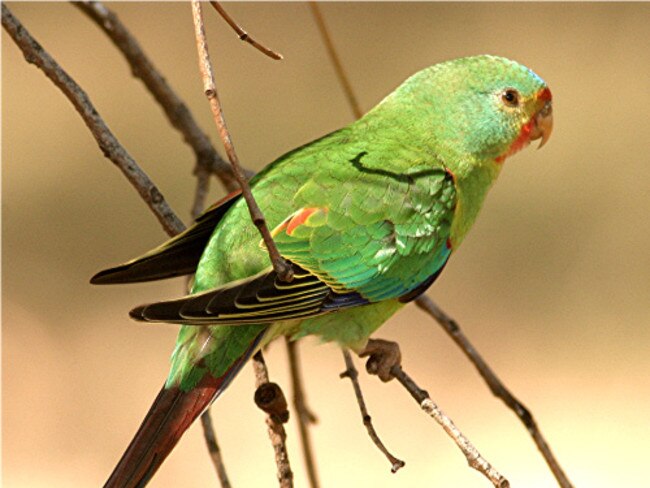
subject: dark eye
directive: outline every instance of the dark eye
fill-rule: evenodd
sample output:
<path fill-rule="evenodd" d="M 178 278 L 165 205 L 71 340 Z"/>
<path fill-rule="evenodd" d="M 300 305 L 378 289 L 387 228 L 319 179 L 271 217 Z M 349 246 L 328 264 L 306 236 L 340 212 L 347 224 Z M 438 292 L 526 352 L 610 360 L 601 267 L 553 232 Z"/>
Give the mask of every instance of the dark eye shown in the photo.
<path fill-rule="evenodd" d="M 514 89 L 508 89 L 503 92 L 501 97 L 504 103 L 508 106 L 513 107 L 517 107 L 519 104 L 520 96 L 518 91 Z"/>

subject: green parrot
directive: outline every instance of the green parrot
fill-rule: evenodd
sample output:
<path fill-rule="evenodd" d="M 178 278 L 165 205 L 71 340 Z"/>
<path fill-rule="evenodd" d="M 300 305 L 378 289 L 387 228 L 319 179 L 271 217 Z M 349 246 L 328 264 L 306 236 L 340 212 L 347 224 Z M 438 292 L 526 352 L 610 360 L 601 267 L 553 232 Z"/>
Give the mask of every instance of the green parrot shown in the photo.
<path fill-rule="evenodd" d="M 362 353 L 372 333 L 399 309 L 425 291 L 433 283 L 474 222 L 485 197 L 500 172 L 505 159 L 538 138 L 544 145 L 552 130 L 552 94 L 544 81 L 527 67 L 499 56 L 483 55 L 442 62 L 416 73 L 358 121 L 281 156 L 251 180 L 251 189 L 266 218 L 279 252 L 294 271 L 294 280 L 285 283 L 277 277 L 256 227 L 252 223 L 245 201 L 237 191 L 208 209 L 190 228 L 153 251 L 123 265 L 97 273 L 90 282 L 99 284 L 140 282 L 196 273 L 190 295 L 179 299 L 138 306 L 130 316 L 139 321 L 181 323 L 168 377 L 137 433 L 105 485 L 109 487 L 144 487 L 193 421 L 221 394 L 253 353 L 283 334 L 294 340 L 310 334 Z"/>

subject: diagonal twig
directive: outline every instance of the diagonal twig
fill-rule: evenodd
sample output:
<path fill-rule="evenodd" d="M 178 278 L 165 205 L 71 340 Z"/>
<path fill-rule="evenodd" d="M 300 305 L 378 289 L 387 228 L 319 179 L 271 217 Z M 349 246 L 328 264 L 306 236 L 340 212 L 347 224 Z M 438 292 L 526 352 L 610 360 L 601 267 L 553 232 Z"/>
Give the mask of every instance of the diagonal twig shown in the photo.
<path fill-rule="evenodd" d="M 355 117 L 359 118 L 363 115 L 356 96 L 335 48 L 327 27 L 317 2 L 311 1 L 309 3 L 312 13 L 317 25 L 322 39 L 335 70 L 340 83 L 343 89 L 349 105 Z"/>
<path fill-rule="evenodd" d="M 319 483 L 312 449 L 310 432 L 307 425 L 317 423 L 317 418 L 311 411 L 306 404 L 306 400 L 302 384 L 302 376 L 300 370 L 300 365 L 297 342 L 285 337 L 286 342 L 292 382 L 293 402 L 297 418 L 304 460 L 306 466 L 309 483 L 311 488 L 319 488 Z"/>
<path fill-rule="evenodd" d="M 460 330 L 457 323 L 447 315 L 425 295 L 421 295 L 414 302 L 438 321 L 473 363 L 490 388 L 494 395 L 502 399 L 507 406 L 514 411 L 526 427 L 555 477 L 561 488 L 572 488 L 572 485 L 551 451 L 549 446 L 538 427 L 530 411 L 509 392 L 479 355 Z M 353 91 L 338 56 L 317 3 L 310 1 L 310 7 L 318 25 L 322 37 L 341 84 L 344 90 L 351 109 L 356 118 L 359 118 L 362 114 Z"/>
<path fill-rule="evenodd" d="M 2 7 L 2 25 L 10 36 L 22 51 L 27 62 L 36 65 L 63 93 L 70 101 L 78 112 L 98 144 L 103 154 L 119 168 L 156 216 L 168 235 L 173 236 L 184 229 L 184 224 L 171 209 L 158 189 L 127 151 L 117 140 L 95 108 L 87 94 L 43 48 L 29 33 L 3 2 Z"/>
<path fill-rule="evenodd" d="M 284 56 L 266 47 L 251 37 L 245 30 L 240 27 L 234 19 L 233 20 L 219 2 L 215 1 L 209 1 L 212 6 L 230 26 L 235 32 L 239 38 L 241 40 L 250 44 L 259 51 L 271 58 L 275 60 L 282 60 Z"/>
<path fill-rule="evenodd" d="M 207 45 L 201 3 L 197 0 L 192 0 L 192 9 L 199 63 L 205 94 L 208 99 L 218 130 L 234 172 L 236 178 L 242 190 L 242 195 L 245 199 L 249 209 L 252 220 L 262 236 L 275 271 L 282 281 L 291 281 L 293 277 L 292 270 L 280 255 L 270 233 L 263 215 L 256 202 L 241 167 L 233 145 L 231 137 L 226 125 L 225 120 L 217 92 L 214 76 Z"/>
<path fill-rule="evenodd" d="M 196 172 L 203 168 L 216 175 L 230 192 L 237 188 L 237 182 L 232 172 L 230 165 L 220 157 L 205 132 L 200 128 L 186 105 L 156 68 L 134 37 L 114 12 L 100 2 L 71 2 L 74 6 L 78 8 L 85 14 L 108 36 L 111 41 L 123 55 L 128 63 L 134 76 L 140 79 L 162 109 L 170 122 L 182 135 L 184 140 L 194 151 L 196 158 Z"/>
<path fill-rule="evenodd" d="M 256 383 L 255 401 L 258 406 L 268 413 L 266 421 L 268 428 L 268 434 L 274 450 L 277 469 L 277 477 L 281 488 L 293 488 L 293 473 L 290 466 L 286 445 L 286 433 L 283 425 L 288 419 L 287 405 L 282 392 L 278 385 L 269 382 L 268 370 L 261 351 L 257 351 L 252 360 L 255 373 Z"/>
<path fill-rule="evenodd" d="M 368 413 L 358 380 L 358 372 L 354 364 L 350 354 L 347 350 L 343 349 L 343 354 L 346 366 L 346 370 L 340 374 L 341 378 L 347 377 L 351 380 L 362 417 L 363 423 L 367 430 L 369 436 L 378 449 L 384 454 L 391 464 L 391 472 L 395 473 L 406 464 L 403 461 L 393 456 L 387 449 L 383 443 L 379 438 L 374 427 L 370 416 Z"/>
<path fill-rule="evenodd" d="M 217 472 L 218 478 L 220 482 L 221 488 L 231 488 L 231 485 L 225 469 L 225 465 L 222 458 L 220 449 L 215 435 L 209 408 L 201 416 L 201 421 L 203 428 L 205 441 L 207 446 L 214 466 Z"/>
<path fill-rule="evenodd" d="M 423 411 L 436 420 L 453 440 L 466 457 L 469 466 L 475 469 L 487 477 L 496 488 L 509 488 L 509 481 L 496 471 L 487 460 L 484 459 L 470 441 L 463 435 L 450 418 L 445 415 L 431 399 L 428 393 L 420 388 L 403 370 L 400 365 L 396 365 L 391 368 L 391 373 L 411 395 L 420 406 Z"/>
<path fill-rule="evenodd" d="M 553 454 L 530 411 L 506 388 L 487 363 L 483 359 L 464 334 L 457 323 L 442 310 L 427 296 L 423 295 L 416 300 L 417 306 L 427 313 L 437 321 L 461 349 L 476 368 L 494 395 L 502 400 L 518 417 L 526 427 L 555 477 L 559 485 L 563 488 L 573 488 L 571 483 Z"/>

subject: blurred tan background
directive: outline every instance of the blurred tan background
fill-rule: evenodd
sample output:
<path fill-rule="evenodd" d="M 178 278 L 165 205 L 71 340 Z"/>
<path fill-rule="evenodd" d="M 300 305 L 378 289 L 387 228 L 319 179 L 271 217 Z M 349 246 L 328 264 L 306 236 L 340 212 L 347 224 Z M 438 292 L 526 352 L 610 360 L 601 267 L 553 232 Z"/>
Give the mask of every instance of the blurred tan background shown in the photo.
<path fill-rule="evenodd" d="M 528 65 L 548 81 L 554 93 L 555 133 L 543 151 L 528 150 L 509 160 L 473 231 L 429 294 L 454 317 L 513 392 L 530 407 L 571 480 L 579 487 L 647 486 L 647 456 L 650 451 L 650 130 L 650 4 L 456 4 L 338 3 L 321 7 L 364 109 L 368 109 L 413 72 L 445 59 L 480 53 L 504 54 Z M 179 295 L 183 280 L 121 287 L 91 287 L 87 281 L 96 270 L 124 261 L 160 243 L 167 236 L 120 173 L 102 155 L 71 105 L 43 74 L 25 63 L 15 44 L 2 32 L 3 485 L 9 487 L 97 486 L 102 484 L 134 433 L 164 379 L 176 332 L 175 326 L 135 324 L 126 314 L 134 304 Z M 226 116 L 243 164 L 256 170 L 282 153 L 353 120 L 305 3 L 232 4 L 227 9 L 251 34 L 284 54 L 286 60 L 275 63 L 242 43 L 212 11 L 207 12 L 210 41 Z M 365 433 L 349 382 L 337 378 L 344 366 L 338 349 L 306 340 L 301 345 L 308 397 L 321 422 L 313 430 L 322 486 L 420 487 L 425 486 L 485 487 L 489 483 L 467 467 L 461 453 L 396 383 L 385 385 L 363 374 L 362 383 L 378 433 L 406 467 L 394 476 Z M 27 28 L 87 91 L 107 123 L 187 223 L 194 189 L 192 154 L 104 35 L 70 4 L 8 3 Z M 380 336 L 401 342 L 405 367 L 486 456 L 517 487 L 553 487 L 555 482 L 522 425 L 489 391 L 459 350 L 432 321 L 411 306 L 382 328 Z M 216 142 L 216 135 L 198 77 L 189 3 L 111 4 Z M 253 377 L 248 366 L 212 410 L 229 474 L 235 487 L 276 486 L 273 458 L 262 415 L 252 403 Z M 150 485 L 154 487 L 197 487 L 217 484 L 198 426 L 192 427 Z M 272 376 L 290 394 L 284 345 L 279 342 L 266 354 Z M 290 422 L 288 443 L 298 486 L 307 486 L 295 425 Z M 214 182 L 211 200 L 224 193 Z"/>

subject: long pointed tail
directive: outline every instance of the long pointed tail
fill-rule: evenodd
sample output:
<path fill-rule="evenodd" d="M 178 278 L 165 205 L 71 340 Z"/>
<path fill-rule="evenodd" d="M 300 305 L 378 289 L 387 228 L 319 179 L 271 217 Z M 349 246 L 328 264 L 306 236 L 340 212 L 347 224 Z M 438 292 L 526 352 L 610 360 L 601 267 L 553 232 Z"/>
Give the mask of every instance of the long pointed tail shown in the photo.
<path fill-rule="evenodd" d="M 106 483 L 104 488 L 132 488 L 145 486 L 175 446 L 179 439 L 192 423 L 209 405 L 215 397 L 227 383 L 227 374 L 220 378 L 214 378 L 207 373 L 195 388 L 186 392 L 181 391 L 178 387 L 168 388 L 163 387 L 150 409 L 136 434 Z"/>

